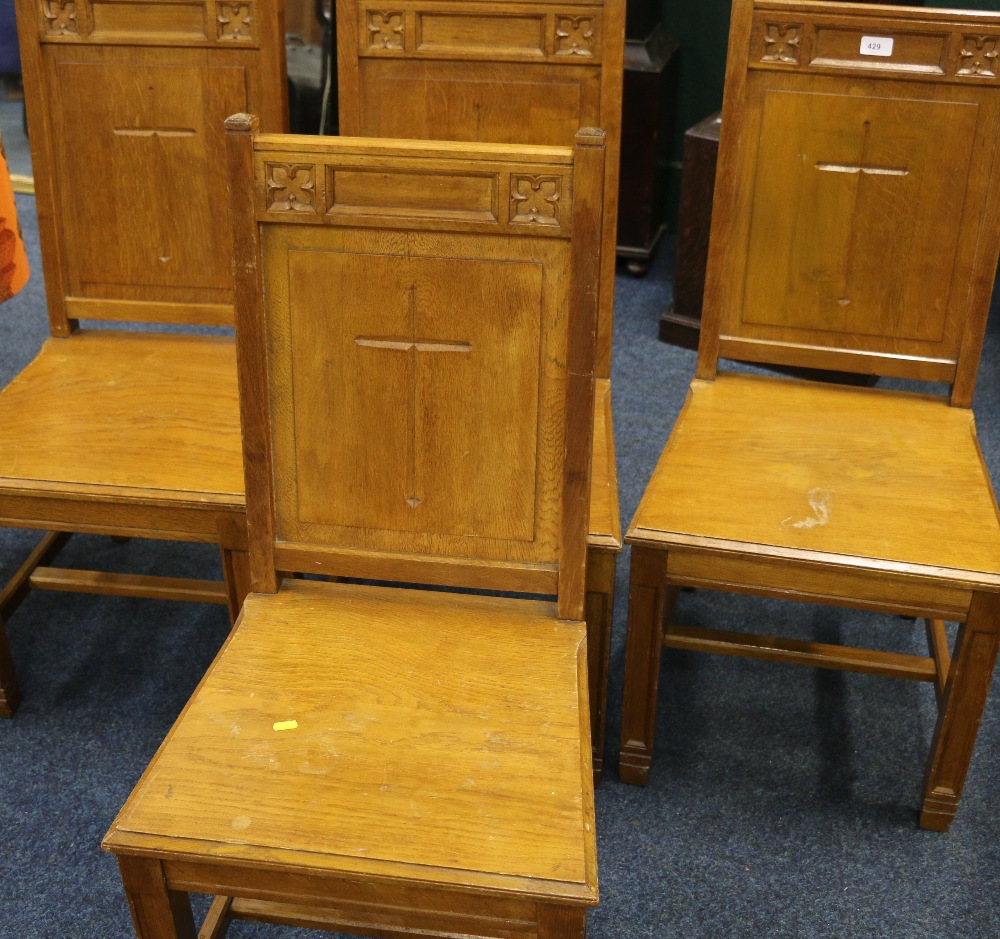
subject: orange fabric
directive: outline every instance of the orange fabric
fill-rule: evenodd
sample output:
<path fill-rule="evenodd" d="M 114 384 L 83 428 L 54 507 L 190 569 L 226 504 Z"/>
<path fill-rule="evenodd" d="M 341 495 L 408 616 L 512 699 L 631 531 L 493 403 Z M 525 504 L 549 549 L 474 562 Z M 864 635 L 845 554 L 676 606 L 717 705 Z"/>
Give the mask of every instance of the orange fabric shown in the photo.
<path fill-rule="evenodd" d="M 29 271 L 27 258 L 17 219 L 14 197 L 1 138 L 0 139 L 0 303 L 8 299 L 22 289 L 29 277 Z"/>

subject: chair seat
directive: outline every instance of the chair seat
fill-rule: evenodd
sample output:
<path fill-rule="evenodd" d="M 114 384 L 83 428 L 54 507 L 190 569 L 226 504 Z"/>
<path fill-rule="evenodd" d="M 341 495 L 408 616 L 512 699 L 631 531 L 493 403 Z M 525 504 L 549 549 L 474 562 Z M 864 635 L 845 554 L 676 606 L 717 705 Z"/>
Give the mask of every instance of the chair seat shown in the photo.
<path fill-rule="evenodd" d="M 864 389 L 747 375 L 722 374 L 714 381 L 694 380 L 685 405 L 633 521 L 626 540 L 635 544 L 664 547 L 702 547 L 749 551 L 756 555 L 823 559 L 891 573 L 923 573 L 996 589 L 1000 584 L 1000 524 L 990 482 L 981 457 L 971 410 L 949 407 L 946 400 L 878 389 Z"/>
<path fill-rule="evenodd" d="M 0 394 L 0 488 L 73 493 L 143 490 L 143 497 L 243 504 L 243 473 L 234 344 L 232 338 L 81 330 L 65 339 L 48 339 L 35 359 Z"/>
<path fill-rule="evenodd" d="M 584 625 L 557 620 L 554 603 L 292 580 L 276 594 L 249 597 L 237 627 L 140 781 L 105 840 L 105 848 L 117 853 L 151 853 L 184 861 L 268 862 L 330 876 L 390 876 L 411 881 L 517 891 L 593 905 L 597 898 L 590 749 L 587 713 Z"/>

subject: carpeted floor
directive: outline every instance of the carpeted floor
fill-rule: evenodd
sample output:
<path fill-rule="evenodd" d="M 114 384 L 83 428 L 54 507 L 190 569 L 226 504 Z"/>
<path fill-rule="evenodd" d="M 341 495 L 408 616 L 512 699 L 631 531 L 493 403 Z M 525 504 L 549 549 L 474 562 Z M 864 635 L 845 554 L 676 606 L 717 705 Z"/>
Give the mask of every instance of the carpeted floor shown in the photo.
<path fill-rule="evenodd" d="M 1000 701 L 989 702 L 960 813 L 948 835 L 921 832 L 916 825 L 923 765 L 934 721 L 933 693 L 927 685 L 675 652 L 663 657 L 657 750 L 649 788 L 620 785 L 616 771 L 629 557 L 626 550 L 619 564 L 605 782 L 597 792 L 601 906 L 589 919 L 591 939 L 759 937 L 942 937 L 980 939 L 1000 935 L 1000 774 Z M 25 698 L 16 719 L 0 723 L 0 939 L 113 939 L 133 935 L 115 861 L 99 851 L 99 840 L 228 631 L 223 608 L 33 592 L 7 626 Z M 629 520 L 679 408 L 693 371 L 694 355 L 656 341 L 657 319 L 670 297 L 669 247 L 644 281 L 619 276 L 613 384 L 622 517 Z M 843 640 L 924 654 L 923 629 L 906 620 L 697 592 L 683 596 L 680 615 L 687 623 L 793 631 L 825 641 Z M 218 576 L 216 552 L 205 547 L 78 536 L 62 556 L 65 563 L 193 576 Z M 20 196 L 19 206 L 36 273 L 26 293 L 0 308 L 0 383 L 6 384 L 30 359 L 47 333 L 33 199 Z M 1000 483 L 1000 308 L 996 302 L 976 396 L 979 431 L 993 479 Z M 0 581 L 6 582 L 38 537 L 34 534 L 0 529 Z M 305 936 L 302 931 L 237 923 L 230 936 Z M 0 102 L 0 119 L 7 128 L 11 107 Z"/>

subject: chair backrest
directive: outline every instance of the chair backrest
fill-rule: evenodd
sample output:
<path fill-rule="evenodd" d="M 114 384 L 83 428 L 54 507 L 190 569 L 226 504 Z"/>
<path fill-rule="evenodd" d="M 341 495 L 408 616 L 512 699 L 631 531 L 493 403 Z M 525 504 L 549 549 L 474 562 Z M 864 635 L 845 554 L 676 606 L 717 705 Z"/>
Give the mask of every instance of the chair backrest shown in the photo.
<path fill-rule="evenodd" d="M 950 383 L 953 404 L 970 405 L 1000 247 L 1000 59 L 1000 14 L 788 0 L 734 0 L 698 375 L 710 379 L 719 357 Z"/>
<path fill-rule="evenodd" d="M 625 0 L 598 0 L 584 5 L 556 0 L 538 0 L 514 5 L 501 0 L 421 0 L 388 7 L 365 0 L 337 0 L 337 36 L 340 133 L 353 136 L 571 146 L 579 126 L 601 127 L 606 133 L 607 150 L 604 209 L 604 243 L 597 362 L 598 377 L 610 376 L 621 125 Z"/>
<path fill-rule="evenodd" d="M 236 257 L 237 335 L 253 589 L 265 592 L 277 589 L 276 571 L 314 572 L 375 579 L 558 595 L 561 616 L 582 617 L 592 431 L 594 359 L 604 149 L 602 131 L 580 131 L 575 149 L 268 135 L 256 136 L 247 114 L 230 118 L 229 172 Z"/>
<path fill-rule="evenodd" d="M 235 111 L 256 109 L 268 130 L 281 131 L 287 126 L 282 0 L 153 2 L 137 0 L 16 0 L 28 119 L 51 332 L 68 335 L 78 318 L 161 323 L 232 325 L 231 239 L 225 202 L 215 188 L 218 168 L 225 164 L 224 119 Z"/>

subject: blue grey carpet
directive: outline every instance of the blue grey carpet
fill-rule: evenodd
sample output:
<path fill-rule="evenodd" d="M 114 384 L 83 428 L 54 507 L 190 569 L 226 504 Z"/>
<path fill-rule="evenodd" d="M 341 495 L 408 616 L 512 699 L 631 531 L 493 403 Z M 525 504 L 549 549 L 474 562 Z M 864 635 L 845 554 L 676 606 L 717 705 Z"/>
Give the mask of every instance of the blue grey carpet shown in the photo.
<path fill-rule="evenodd" d="M 1000 935 L 1000 775 L 994 772 L 1000 752 L 1000 704 L 995 693 L 987 710 L 962 806 L 949 835 L 931 834 L 916 828 L 922 773 L 934 719 L 933 693 L 927 685 L 676 652 L 665 655 L 662 667 L 657 753 L 648 789 L 623 786 L 616 774 L 629 555 L 626 550 L 619 563 L 605 781 L 597 792 L 601 906 L 588 920 L 592 939 L 759 937 L 942 937 L 978 939 Z M 133 935 L 115 861 L 99 851 L 100 839 L 228 631 L 223 608 L 35 592 L 7 624 L 25 698 L 16 719 L 0 722 L 0 939 L 113 939 Z M 694 366 L 694 354 L 656 341 L 658 315 L 670 298 L 669 245 L 645 279 L 618 278 L 614 370 L 614 409 L 623 519 L 629 520 L 679 409 Z M 713 594 L 684 594 L 679 614 L 686 623 L 765 629 L 923 653 L 923 630 L 907 620 Z M 195 576 L 219 576 L 217 553 L 206 546 L 76 537 L 64 553 L 64 563 Z M 35 271 L 27 292 L 0 308 L 0 383 L 6 383 L 31 358 L 47 333 L 33 199 L 18 201 Z M 976 396 L 979 431 L 993 479 L 1000 482 L 1000 312 L 996 303 Z M 38 537 L 34 534 L 0 529 L 0 581 L 6 581 Z M 231 937 L 316 935 L 296 930 L 237 923 Z"/>

